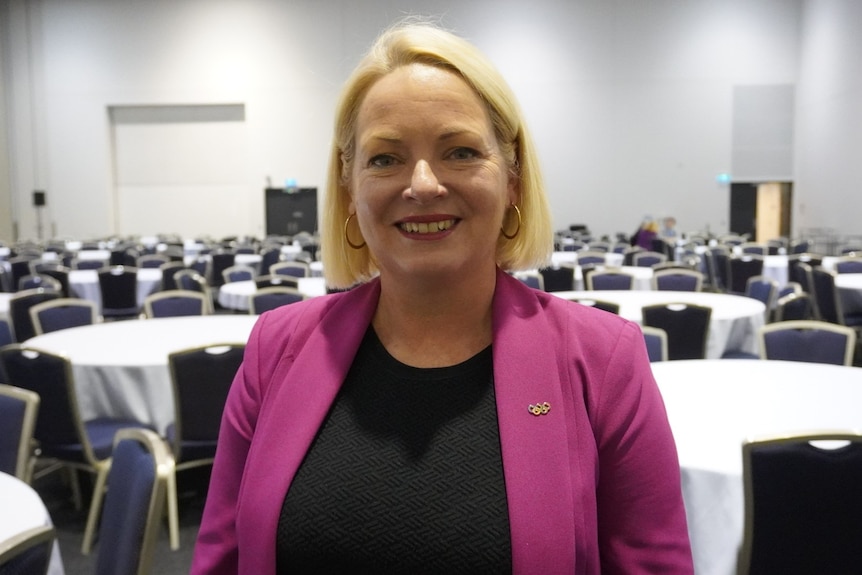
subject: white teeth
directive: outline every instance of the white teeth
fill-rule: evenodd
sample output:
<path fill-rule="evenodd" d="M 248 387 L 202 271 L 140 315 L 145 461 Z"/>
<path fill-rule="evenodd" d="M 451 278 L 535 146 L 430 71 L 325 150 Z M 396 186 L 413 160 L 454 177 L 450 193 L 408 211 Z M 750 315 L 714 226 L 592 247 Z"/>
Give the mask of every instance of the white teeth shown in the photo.
<path fill-rule="evenodd" d="M 425 222 L 408 222 L 400 224 L 401 229 L 409 233 L 416 233 L 423 234 L 432 233 L 449 229 L 454 223 L 453 219 L 443 221 L 423 223 Z"/>

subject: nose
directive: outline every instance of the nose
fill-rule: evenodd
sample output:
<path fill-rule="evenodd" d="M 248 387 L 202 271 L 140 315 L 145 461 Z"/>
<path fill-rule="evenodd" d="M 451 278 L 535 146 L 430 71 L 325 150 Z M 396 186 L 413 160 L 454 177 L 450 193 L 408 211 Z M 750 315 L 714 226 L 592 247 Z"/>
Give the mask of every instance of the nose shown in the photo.
<path fill-rule="evenodd" d="M 434 172 L 429 163 L 425 160 L 419 160 L 415 165 L 411 178 L 410 187 L 405 192 L 405 197 L 421 201 L 427 201 L 442 195 L 445 193 L 445 188 L 441 186 Z"/>

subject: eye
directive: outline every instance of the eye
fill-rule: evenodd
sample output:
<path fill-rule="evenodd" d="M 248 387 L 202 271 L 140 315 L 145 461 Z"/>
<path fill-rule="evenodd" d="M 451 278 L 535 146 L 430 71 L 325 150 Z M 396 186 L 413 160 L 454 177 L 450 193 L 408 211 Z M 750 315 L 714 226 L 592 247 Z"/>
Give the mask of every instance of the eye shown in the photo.
<path fill-rule="evenodd" d="M 387 154 L 379 154 L 372 157 L 368 162 L 369 167 L 378 168 L 385 168 L 392 167 L 396 162 L 395 158 L 391 155 Z"/>
<path fill-rule="evenodd" d="M 467 160 L 474 159 L 480 155 L 477 150 L 467 147 L 458 147 L 453 150 L 450 154 L 450 158 L 457 160 Z"/>

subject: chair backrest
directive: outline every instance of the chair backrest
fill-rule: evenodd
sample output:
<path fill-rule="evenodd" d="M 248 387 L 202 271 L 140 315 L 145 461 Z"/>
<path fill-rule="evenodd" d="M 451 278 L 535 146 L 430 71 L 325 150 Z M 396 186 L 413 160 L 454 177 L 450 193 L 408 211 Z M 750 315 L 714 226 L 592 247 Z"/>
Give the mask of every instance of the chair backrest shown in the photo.
<path fill-rule="evenodd" d="M 267 288 L 261 288 L 251 295 L 249 301 L 249 314 L 260 314 L 278 307 L 298 302 L 307 298 L 295 288 L 283 287 L 269 287 Z"/>
<path fill-rule="evenodd" d="M 816 304 L 816 308 L 819 319 L 833 323 L 843 323 L 843 315 L 841 309 L 840 299 L 835 285 L 834 272 L 826 270 L 819 266 L 817 266 L 812 269 L 812 285 L 813 293 Z"/>
<path fill-rule="evenodd" d="M 203 293 L 196 291 L 178 289 L 153 293 L 144 300 L 144 314 L 146 318 L 153 318 L 206 315 L 210 313 L 210 299 Z"/>
<path fill-rule="evenodd" d="M 745 520 L 743 542 L 740 555 L 739 573 L 745 575 L 777 574 L 796 575 L 819 573 L 859 573 L 862 558 L 862 499 L 862 437 L 855 432 L 824 432 L 778 438 L 747 440 L 742 447 Z"/>
<path fill-rule="evenodd" d="M 164 508 L 168 478 L 173 462 L 165 443 L 156 433 L 145 429 L 123 429 L 115 435 L 111 467 L 107 481 L 108 489 L 105 497 L 99 534 L 99 548 L 95 566 L 95 575 L 112 575 L 121 573 L 133 575 L 149 574 Z"/>
<path fill-rule="evenodd" d="M 654 251 L 645 251 L 634 254 L 632 262 L 634 266 L 643 267 L 651 267 L 657 264 L 666 262 L 668 258 L 666 254 Z"/>
<path fill-rule="evenodd" d="M 663 361 L 667 361 L 669 357 L 668 354 L 668 343 L 667 334 L 663 329 L 650 326 L 641 326 L 649 359 L 650 362 Z"/>
<path fill-rule="evenodd" d="M 605 269 L 607 270 L 596 270 L 586 276 L 586 286 L 588 290 L 632 290 L 634 286 L 634 276 L 625 272 Z"/>
<path fill-rule="evenodd" d="M 298 288 L 299 279 L 291 276 L 276 274 L 267 274 L 269 275 L 257 276 L 254 280 L 257 288 L 259 289 L 267 287 L 287 287 Z"/>
<path fill-rule="evenodd" d="M 31 274 L 30 266 L 30 262 L 39 259 L 37 256 L 19 256 L 21 255 L 8 259 L 8 264 L 11 276 L 10 279 L 10 286 L 12 291 L 17 291 L 20 279 L 23 277 Z"/>
<path fill-rule="evenodd" d="M 137 298 L 137 269 L 132 267 L 118 266 L 113 266 L 106 269 L 99 270 L 98 277 L 102 301 L 102 315 L 106 317 L 135 316 L 139 313 Z"/>
<path fill-rule="evenodd" d="M 528 286 L 539 290 L 544 291 L 544 280 L 541 274 L 537 271 L 526 271 L 524 272 L 516 272 L 514 276 Z"/>
<path fill-rule="evenodd" d="M 575 301 L 583 305 L 596 308 L 610 313 L 619 314 L 620 307 L 617 303 L 600 300 L 589 298 L 575 298 L 570 301 Z"/>
<path fill-rule="evenodd" d="M 0 471 L 19 478 L 25 482 L 29 482 L 31 469 L 30 464 L 33 454 L 33 436 L 40 400 L 38 394 L 28 390 L 5 384 L 0 384 Z"/>
<path fill-rule="evenodd" d="M 81 270 L 85 269 L 96 270 L 100 270 L 108 267 L 108 263 L 100 259 L 82 259 L 74 258 L 71 262 L 70 267 L 73 269 Z"/>
<path fill-rule="evenodd" d="M 171 262 L 170 257 L 160 254 L 145 254 L 147 255 L 142 255 L 136 258 L 135 263 L 135 267 L 142 268 L 159 268 L 163 265 Z"/>
<path fill-rule="evenodd" d="M 269 270 L 271 266 L 277 263 L 281 260 L 281 251 L 280 246 L 266 249 L 261 252 L 260 270 L 265 274 L 269 274 Z"/>
<path fill-rule="evenodd" d="M 668 343 L 668 360 L 693 359 L 705 359 L 711 313 L 711 307 L 682 303 L 668 303 L 645 306 L 642 309 L 642 325 L 661 328 L 667 333 Z"/>
<path fill-rule="evenodd" d="M 208 284 L 204 276 L 203 276 L 193 269 L 184 269 L 175 273 L 174 277 L 178 289 L 183 290 L 194 291 L 202 293 L 207 293 Z"/>
<path fill-rule="evenodd" d="M 43 302 L 31 307 L 29 311 L 36 334 L 48 333 L 68 328 L 95 324 L 98 320 L 98 309 L 96 304 L 92 301 L 80 298 L 61 298 Z"/>
<path fill-rule="evenodd" d="M 238 264 L 239 265 L 234 265 L 227 268 L 222 271 L 223 283 L 228 283 L 240 281 L 246 281 L 253 280 L 256 275 L 255 269 L 246 265 Z"/>
<path fill-rule="evenodd" d="M 295 277 L 307 277 L 311 276 L 309 263 L 296 261 L 287 261 L 274 264 L 269 268 L 269 274 L 273 274 L 287 275 Z"/>
<path fill-rule="evenodd" d="M 729 279 L 728 290 L 732 293 L 741 294 L 745 293 L 747 283 L 749 278 L 762 275 L 763 271 L 764 261 L 763 256 L 752 254 L 732 255 L 728 261 Z"/>
<path fill-rule="evenodd" d="M 544 287 L 546 292 L 566 291 L 570 291 L 574 289 L 574 268 L 569 266 L 561 266 L 557 268 L 550 267 L 546 268 L 541 268 L 539 271 L 543 278 Z"/>
<path fill-rule="evenodd" d="M 235 253 L 231 251 L 224 251 L 211 254 L 211 259 L 210 276 L 207 278 L 211 286 L 221 286 L 224 282 L 224 278 L 222 272 L 235 264 Z"/>
<path fill-rule="evenodd" d="M 50 456 L 54 447 L 60 446 L 66 449 L 70 446 L 79 444 L 84 446 L 85 456 L 93 457 L 81 423 L 73 387 L 73 378 L 71 364 L 67 358 L 51 353 L 17 344 L 13 344 L 0 349 L 0 358 L 10 384 L 36 393 L 40 398 L 39 412 L 33 434 L 44 454 Z"/>
<path fill-rule="evenodd" d="M 767 314 L 773 308 L 777 297 L 778 289 L 777 281 L 762 275 L 748 277 L 744 294 L 745 295 L 762 302 L 766 306 Z"/>
<path fill-rule="evenodd" d="M 20 277 L 18 284 L 18 291 L 22 291 L 32 289 L 42 288 L 53 291 L 62 292 L 62 285 L 58 280 L 45 274 L 30 274 Z"/>
<path fill-rule="evenodd" d="M 768 249 L 766 244 L 765 244 L 754 242 L 744 242 L 738 246 L 742 254 L 754 254 L 763 256 L 768 254 Z"/>
<path fill-rule="evenodd" d="M 834 268 L 837 273 L 862 273 L 862 257 L 844 257 L 835 262 Z"/>
<path fill-rule="evenodd" d="M 838 365 L 852 365 L 856 341 L 856 334 L 853 328 L 822 321 L 800 320 L 773 323 L 762 326 L 758 333 L 761 357 L 765 359 L 826 363 Z"/>
<path fill-rule="evenodd" d="M 20 292 L 11 297 L 9 301 L 9 317 L 15 341 L 22 342 L 35 336 L 36 330 L 30 315 L 30 308 L 40 303 L 51 300 L 60 299 L 61 295 L 59 292 L 45 290 L 41 288 Z"/>
<path fill-rule="evenodd" d="M 606 252 L 602 251 L 596 251 L 589 250 L 585 251 L 582 251 L 577 254 L 577 263 L 580 265 L 599 264 L 597 265 L 605 264 L 607 260 Z"/>
<path fill-rule="evenodd" d="M 41 275 L 50 277 L 56 280 L 60 283 L 60 290 L 64 297 L 71 297 L 71 292 L 69 286 L 69 268 L 61 265 L 56 266 L 58 267 L 41 269 L 37 272 Z"/>
<path fill-rule="evenodd" d="M 774 322 L 779 322 L 797 320 L 809 320 L 814 318 L 813 304 L 811 295 L 803 292 L 793 292 L 781 297 L 777 300 L 774 308 L 773 319 Z"/>
<path fill-rule="evenodd" d="M 178 463 L 184 460 L 183 442 L 211 442 L 213 452 L 226 399 L 235 375 L 242 361 L 245 347 L 244 343 L 227 343 L 187 349 L 171 353 L 168 358 L 174 399 L 175 415 L 171 436 L 173 453 Z"/>
<path fill-rule="evenodd" d="M 39 526 L 20 533 L 0 543 L 0 575 L 45 575 L 48 571 L 53 547 L 56 537 L 56 529 L 52 526 Z"/>
<path fill-rule="evenodd" d="M 704 278 L 703 274 L 697 271 L 687 269 L 673 268 L 654 270 L 651 282 L 653 289 L 659 291 L 701 291 Z"/>
<path fill-rule="evenodd" d="M 166 291 L 178 289 L 175 277 L 177 273 L 185 269 L 187 269 L 185 265 L 182 261 L 171 261 L 160 266 L 162 273 L 161 291 Z"/>

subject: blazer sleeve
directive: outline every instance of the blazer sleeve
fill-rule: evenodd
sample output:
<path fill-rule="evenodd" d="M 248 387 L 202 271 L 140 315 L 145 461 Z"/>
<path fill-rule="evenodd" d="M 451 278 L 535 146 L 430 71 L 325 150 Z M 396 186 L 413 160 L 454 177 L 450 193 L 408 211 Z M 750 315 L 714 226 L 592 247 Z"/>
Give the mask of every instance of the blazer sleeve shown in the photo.
<path fill-rule="evenodd" d="M 694 573 L 682 494 L 678 456 L 661 395 L 653 377 L 641 332 L 636 324 L 626 323 L 620 331 L 598 389 L 593 389 L 589 409 L 597 446 L 599 461 L 597 499 L 599 547 L 603 574 L 654 573 Z"/>
<path fill-rule="evenodd" d="M 279 353 L 263 352 L 261 338 L 268 315 L 264 314 L 253 329 L 247 344 L 243 361 L 235 377 L 226 402 L 219 433 L 218 445 L 205 507 L 194 552 L 191 574 L 234 575 L 238 572 L 238 549 L 235 525 L 245 465 L 263 399 L 263 390 L 261 384 L 261 363 L 271 362 Z"/>

